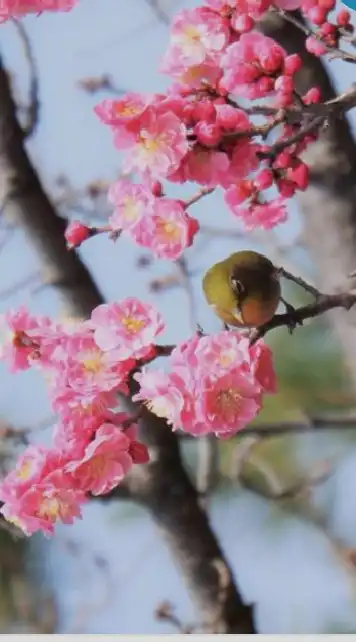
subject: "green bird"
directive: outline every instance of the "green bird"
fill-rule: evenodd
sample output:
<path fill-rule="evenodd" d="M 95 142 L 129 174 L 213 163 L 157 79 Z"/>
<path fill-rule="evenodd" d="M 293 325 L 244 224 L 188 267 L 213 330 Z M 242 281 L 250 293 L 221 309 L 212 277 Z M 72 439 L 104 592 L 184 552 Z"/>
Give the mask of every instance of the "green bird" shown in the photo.
<path fill-rule="evenodd" d="M 234 253 L 224 260 L 216 264 L 208 270 L 204 276 L 202 286 L 207 301 L 219 318 L 228 326 L 252 328 L 261 326 L 271 320 L 274 315 L 281 300 L 281 293 L 280 276 L 278 270 L 268 258 L 261 254 L 251 250 L 245 250 Z"/>

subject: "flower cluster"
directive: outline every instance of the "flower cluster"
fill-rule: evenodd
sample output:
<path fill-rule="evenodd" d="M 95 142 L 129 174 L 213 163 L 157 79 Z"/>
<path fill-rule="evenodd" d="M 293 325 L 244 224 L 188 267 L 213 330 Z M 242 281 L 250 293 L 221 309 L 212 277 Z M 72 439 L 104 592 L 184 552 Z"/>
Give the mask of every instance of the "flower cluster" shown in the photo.
<path fill-rule="evenodd" d="M 93 312 L 89 321 L 58 325 L 45 317 L 33 317 L 24 309 L 4 315 L 2 322 L 4 338 L 1 357 L 13 372 L 35 367 L 43 371 L 48 381 L 50 398 L 59 419 L 54 431 L 54 448 L 47 449 L 30 446 L 21 458 L 15 470 L 8 475 L 0 487 L 0 498 L 4 503 L 1 511 L 6 518 L 19 526 L 29 535 L 39 529 L 50 534 L 58 520 L 68 523 L 80 515 L 80 507 L 89 493 L 97 495 L 109 492 L 120 482 L 134 464 L 148 462 L 147 448 L 136 439 L 136 426 L 126 414 L 117 411 L 118 401 L 117 392 L 128 393 L 128 376 L 138 363 L 152 358 L 155 353 L 154 340 L 165 328 L 159 313 L 152 307 L 132 297 L 117 303 L 99 305 Z"/>
<path fill-rule="evenodd" d="M 242 333 L 226 331 L 210 336 L 196 336 L 175 348 L 170 357 L 171 372 L 150 370 L 146 364 L 158 354 L 154 340 L 165 329 L 160 315 L 153 307 L 133 298 L 116 303 L 99 305 L 88 321 L 58 324 L 45 317 L 33 317 L 24 309 L 3 316 L 2 325 L 6 332 L 0 356 L 13 372 L 35 367 L 44 373 L 48 382 L 51 402 L 58 419 L 54 432 L 52 449 L 30 445 L 19 460 L 14 470 L 7 475 L 0 486 L 1 514 L 29 535 L 39 530 L 51 535 L 57 522 L 72 523 L 73 519 L 81 516 L 81 506 L 89 496 L 107 493 L 118 485 L 134 464 L 148 462 L 148 450 L 137 439 L 137 426 L 134 420 L 118 409 L 117 392 L 128 393 L 128 376 L 138 370 L 133 376 L 140 387 L 133 400 L 144 402 L 158 417 L 164 417 L 174 430 L 181 429 L 194 435 L 214 433 L 220 437 L 228 437 L 240 430 L 256 416 L 261 408 L 264 394 L 275 393 L 276 385 L 270 349 L 261 341 L 250 347 L 248 337 Z"/>
<path fill-rule="evenodd" d="M 153 413 L 166 419 L 174 430 L 180 429 L 195 436 L 212 433 L 220 437 L 230 437 L 243 428 L 255 418 L 261 409 L 264 395 L 273 393 L 277 390 L 271 351 L 261 340 L 251 347 L 248 337 L 241 333 L 233 331 L 224 331 L 215 335 L 207 336 L 197 336 L 176 347 L 171 354 L 171 371 L 153 370 L 146 367 L 134 375 L 140 386 L 140 391 L 133 399 L 144 402 Z"/>
<path fill-rule="evenodd" d="M 18 18 L 30 13 L 39 14 L 45 11 L 69 11 L 77 4 L 78 0 L 1 0 L 0 5 L 0 22 L 3 22 L 12 18 Z"/>

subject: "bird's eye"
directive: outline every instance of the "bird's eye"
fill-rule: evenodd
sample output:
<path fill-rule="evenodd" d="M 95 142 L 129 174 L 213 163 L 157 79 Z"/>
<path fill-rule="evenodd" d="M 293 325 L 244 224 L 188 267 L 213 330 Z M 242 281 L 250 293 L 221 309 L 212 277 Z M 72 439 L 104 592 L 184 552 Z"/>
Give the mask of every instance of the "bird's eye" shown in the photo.
<path fill-rule="evenodd" d="M 231 285 L 234 290 L 236 293 L 241 295 L 242 294 L 245 292 L 245 288 L 242 282 L 239 280 L 235 278 L 232 278 L 231 281 Z"/>

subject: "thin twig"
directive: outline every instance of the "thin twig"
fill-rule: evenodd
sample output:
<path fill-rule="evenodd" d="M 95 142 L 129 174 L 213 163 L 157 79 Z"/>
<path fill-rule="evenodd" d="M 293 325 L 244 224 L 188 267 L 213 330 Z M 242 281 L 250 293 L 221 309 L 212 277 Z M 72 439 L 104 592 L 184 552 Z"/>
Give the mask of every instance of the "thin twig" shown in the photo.
<path fill-rule="evenodd" d="M 185 208 L 187 208 L 194 204 L 204 197 L 214 192 L 216 188 L 202 188 L 195 194 L 190 198 L 185 200 L 184 202 Z"/>
<path fill-rule="evenodd" d="M 24 135 L 27 138 L 33 134 L 38 123 L 40 107 L 39 96 L 39 86 L 38 71 L 30 40 L 26 30 L 21 21 L 12 19 L 12 23 L 15 28 L 22 43 L 25 57 L 29 67 L 30 77 L 29 100 L 28 106 L 26 107 L 27 115 L 27 122 L 23 128 Z"/>
<path fill-rule="evenodd" d="M 312 37 L 320 41 L 323 45 L 326 51 L 332 54 L 332 58 L 340 58 L 346 62 L 349 62 L 355 64 L 356 62 L 356 56 L 341 49 L 335 46 L 329 45 L 327 44 L 322 36 L 316 32 L 313 31 L 304 24 L 297 19 L 290 11 L 286 11 L 282 9 L 272 9 L 280 15 L 288 22 L 292 24 L 299 29 L 308 37 Z"/>
<path fill-rule="evenodd" d="M 278 267 L 278 274 L 288 280 L 295 283 L 307 292 L 312 295 L 315 299 L 319 299 L 321 295 L 320 291 L 312 285 L 304 280 L 302 277 L 293 275 L 293 274 L 286 270 L 282 267 Z"/>
<path fill-rule="evenodd" d="M 313 318 L 333 309 L 338 308 L 342 308 L 349 311 L 356 302 L 356 294 L 355 290 L 349 291 L 331 295 L 323 294 L 319 296 L 318 300 L 310 304 L 285 313 L 276 315 L 267 323 L 252 331 L 250 335 L 250 340 L 251 346 L 273 329 L 284 326 L 290 329 L 296 327 L 297 324 L 302 325 L 305 320 Z"/>

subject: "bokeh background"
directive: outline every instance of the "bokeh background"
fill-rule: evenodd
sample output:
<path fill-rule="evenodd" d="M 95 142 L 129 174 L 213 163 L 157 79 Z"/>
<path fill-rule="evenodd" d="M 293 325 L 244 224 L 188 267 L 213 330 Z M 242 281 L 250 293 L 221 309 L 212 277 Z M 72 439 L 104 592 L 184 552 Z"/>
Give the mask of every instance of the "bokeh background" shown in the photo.
<path fill-rule="evenodd" d="M 218 446 L 218 475 L 214 475 L 208 508 L 214 528 L 239 581 L 243 597 L 256 605 L 257 626 L 262 633 L 343 633 L 356 632 L 356 431 L 336 422 L 327 429 L 288 430 L 291 421 L 303 427 L 310 416 L 353 411 L 353 399 L 337 342 L 324 319 L 315 320 L 290 336 L 283 327 L 267 337 L 274 349 L 280 393 L 269 400 L 257 422 L 267 426 L 282 426 L 284 435 L 240 437 Z M 156 70 L 167 43 L 169 18 L 176 10 L 200 4 L 178 0 L 146 1 L 142 0 L 82 0 L 72 12 L 23 19 L 38 70 L 41 120 L 26 146 L 47 190 L 63 217 L 102 222 L 108 210 L 102 190 L 120 174 L 121 157 L 112 144 L 110 132 L 97 120 L 92 107 L 105 97 L 124 91 L 163 91 L 169 81 Z M 184 585 L 165 546 L 145 511 L 129 502 L 92 502 L 85 507 L 83 520 L 72 527 L 60 527 L 50 542 L 41 535 L 14 543 L 6 532 L 0 532 L 0 632 L 119 633 L 172 633 L 173 625 L 155 619 L 155 609 L 162 600 L 170 601 L 183 622 L 194 622 L 194 612 Z M 205 269 L 238 248 L 252 247 L 263 250 L 269 257 L 313 281 L 313 263 L 303 244 L 303 223 L 295 202 L 289 204 L 289 222 L 267 236 L 243 235 L 237 221 L 228 212 L 219 196 L 214 194 L 197 203 L 192 210 L 203 226 L 195 245 L 184 254 L 192 292 L 182 286 L 182 270 L 167 261 L 154 260 L 123 237 L 115 244 L 103 236 L 92 238 L 79 251 L 107 300 L 112 301 L 133 295 L 156 304 L 168 324 L 164 342 L 174 342 L 189 336 L 196 320 L 209 332 L 219 327 L 202 298 L 200 280 Z M 31 310 L 57 317 L 63 313 L 54 291 L 40 283 L 37 259 L 22 231 L 0 220 L 0 312 L 26 304 Z M 35 371 L 11 376 L 1 364 L 0 411 L 3 422 L 18 429 L 29 428 L 31 441 L 49 443 L 53 421 L 44 383 Z M 11 75 L 16 98 L 25 103 L 29 85 L 29 71 L 23 41 L 13 23 L 0 26 L 0 49 Z M 354 68 L 334 60 L 329 68 L 340 92 L 354 81 Z M 183 446 L 188 466 L 193 476 L 203 460 L 205 446 L 190 440 Z M 300 290 L 286 286 L 286 296 L 295 306 L 306 300 Z M 90 91 L 87 78 L 99 79 L 96 91 Z M 184 186 L 184 195 L 193 194 L 195 186 Z M 177 195 L 183 192 L 174 185 L 169 194 Z M 105 89 L 105 76 L 112 80 Z"/>

